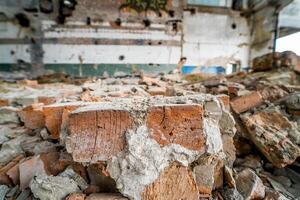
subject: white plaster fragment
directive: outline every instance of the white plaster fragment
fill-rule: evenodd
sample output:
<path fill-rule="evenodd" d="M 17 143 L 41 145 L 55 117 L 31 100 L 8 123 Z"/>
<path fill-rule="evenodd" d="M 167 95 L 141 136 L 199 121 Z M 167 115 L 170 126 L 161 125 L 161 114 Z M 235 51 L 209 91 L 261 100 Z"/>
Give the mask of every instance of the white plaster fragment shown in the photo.
<path fill-rule="evenodd" d="M 206 139 L 207 153 L 212 154 L 216 154 L 222 151 L 223 147 L 221 135 L 219 127 L 218 122 L 212 119 L 210 119 L 204 118 L 203 120 L 204 134 L 206 135 Z"/>
<path fill-rule="evenodd" d="M 186 166 L 197 159 L 204 152 L 193 151 L 176 144 L 172 144 L 163 148 L 153 139 L 149 137 L 149 132 L 146 126 L 140 126 L 135 133 L 133 130 L 129 131 L 126 137 L 127 138 L 128 148 L 110 161 L 108 165 L 108 170 L 111 176 L 116 182 L 118 188 L 123 195 L 135 200 L 140 200 L 145 187 L 146 186 L 152 183 L 157 179 L 161 172 L 173 162 L 177 161 L 184 166 Z"/>

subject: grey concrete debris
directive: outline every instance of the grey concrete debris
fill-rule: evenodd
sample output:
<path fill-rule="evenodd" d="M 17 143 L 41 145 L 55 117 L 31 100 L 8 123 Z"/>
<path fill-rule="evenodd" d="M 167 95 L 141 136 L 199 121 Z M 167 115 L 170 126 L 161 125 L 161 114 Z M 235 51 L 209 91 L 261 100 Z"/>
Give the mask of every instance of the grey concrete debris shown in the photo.
<path fill-rule="evenodd" d="M 28 198 L 31 194 L 31 190 L 30 189 L 27 189 L 23 190 L 19 196 L 18 196 L 16 200 L 27 200 Z"/>
<path fill-rule="evenodd" d="M 8 186 L 4 185 L 0 185 L 0 200 L 5 200 L 6 195 L 9 191 L 10 190 Z"/>
<path fill-rule="evenodd" d="M 4 143 L 3 144 L 0 151 L 0 165 L 5 165 L 14 158 L 19 155 L 23 153 L 23 151 L 21 147 L 21 143 L 25 141 L 29 136 L 24 134 L 17 137 Z"/>
<path fill-rule="evenodd" d="M 56 176 L 49 176 L 45 174 L 37 174 L 32 180 L 30 184 L 30 188 L 35 198 L 39 198 L 41 200 L 63 200 L 68 194 L 76 192 L 79 192 L 80 190 L 77 183 L 72 179 L 68 177 Z"/>
<path fill-rule="evenodd" d="M 80 189 L 81 190 L 83 191 L 84 190 L 88 187 L 88 185 L 84 179 L 79 175 L 70 167 L 69 166 L 66 170 L 59 174 L 59 176 L 63 177 L 67 177 L 71 179 L 76 182 Z"/>
<path fill-rule="evenodd" d="M 244 197 L 236 190 L 238 189 L 232 188 L 226 188 L 228 187 L 224 188 L 221 192 L 224 199 L 225 200 L 244 200 Z"/>
<path fill-rule="evenodd" d="M 145 126 L 138 127 L 137 132 L 131 131 L 127 134 L 127 140 L 128 146 L 127 150 L 116 157 L 114 157 L 108 166 L 108 170 L 112 178 L 115 179 L 118 188 L 122 194 L 132 199 L 139 200 L 141 199 L 141 195 L 146 185 L 148 185 L 155 181 L 161 172 L 173 162 L 176 161 L 185 166 L 197 159 L 201 154 L 200 152 L 188 150 L 179 145 L 174 144 L 162 148 L 155 140 L 149 137 L 149 132 Z"/>
<path fill-rule="evenodd" d="M 286 101 L 286 104 L 289 109 L 298 110 L 300 110 L 300 93 L 295 93 L 289 97 Z"/>
<path fill-rule="evenodd" d="M 13 123 L 19 124 L 17 123 L 21 122 L 19 120 L 19 118 L 17 114 L 18 109 L 13 107 L 0 107 L 0 124 Z"/>

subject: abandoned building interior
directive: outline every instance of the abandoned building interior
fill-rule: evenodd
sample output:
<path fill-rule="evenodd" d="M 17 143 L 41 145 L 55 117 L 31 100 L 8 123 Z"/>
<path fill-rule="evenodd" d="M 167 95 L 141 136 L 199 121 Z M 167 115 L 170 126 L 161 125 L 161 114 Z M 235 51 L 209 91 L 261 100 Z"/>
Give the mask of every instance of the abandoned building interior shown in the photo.
<path fill-rule="evenodd" d="M 253 200 L 300 200 L 300 12 L 300 0 L 0 0 L 0 200 Z M 278 44 L 286 46 L 284 51 L 279 51 Z M 298 34 L 293 40 L 280 40 Z"/>

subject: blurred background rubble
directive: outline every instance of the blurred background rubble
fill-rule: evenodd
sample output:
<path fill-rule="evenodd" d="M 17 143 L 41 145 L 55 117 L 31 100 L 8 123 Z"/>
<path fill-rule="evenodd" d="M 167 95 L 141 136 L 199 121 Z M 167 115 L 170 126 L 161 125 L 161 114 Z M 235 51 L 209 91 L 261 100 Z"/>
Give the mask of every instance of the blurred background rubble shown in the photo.
<path fill-rule="evenodd" d="M 211 199 L 220 200 L 251 200 L 258 199 L 271 200 L 300 199 L 300 61 L 299 52 L 300 0 L 253 1 L 241 0 L 155 0 L 151 1 L 109 0 L 1 0 L 0 8 L 0 199 L 19 200 L 31 199 L 52 200 L 120 200 L 124 199 L 145 200 Z"/>

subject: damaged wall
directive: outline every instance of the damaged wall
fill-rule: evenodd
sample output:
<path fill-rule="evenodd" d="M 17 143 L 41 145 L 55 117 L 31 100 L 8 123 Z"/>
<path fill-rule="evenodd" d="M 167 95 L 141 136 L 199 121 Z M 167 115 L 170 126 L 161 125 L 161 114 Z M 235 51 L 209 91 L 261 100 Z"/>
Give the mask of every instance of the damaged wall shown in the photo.
<path fill-rule="evenodd" d="M 245 68 L 249 66 L 251 58 L 272 51 L 274 34 L 274 7 L 268 7 L 255 11 L 255 15 L 247 15 L 247 10 L 234 11 L 230 9 L 231 1 L 221 2 L 224 7 L 206 7 L 195 5 L 195 2 L 175 0 L 154 1 L 142 4 L 137 1 L 118 0 L 120 1 L 105 0 L 87 1 L 89 0 L 75 1 L 42 0 L 38 1 L 25 1 L 13 4 L 8 1 L 0 2 L 3 6 L 0 11 L 2 17 L 0 23 L 0 60 L 2 69 L 10 70 L 20 68 L 28 69 L 32 68 L 36 75 L 48 71 L 59 71 L 79 75 L 102 75 L 105 71 L 112 75 L 120 71 L 128 73 L 138 70 L 150 72 L 169 71 L 175 68 L 181 57 L 187 57 L 187 66 L 226 66 L 235 64 L 239 67 Z M 27 17 L 29 22 L 27 27 L 22 24 L 16 14 Z"/>
<path fill-rule="evenodd" d="M 232 12 L 220 14 L 216 13 L 207 13 L 201 12 L 193 14 L 189 12 L 184 12 L 183 28 L 184 32 L 183 43 L 183 56 L 188 58 L 187 65 L 212 66 L 226 66 L 229 64 L 236 64 L 244 67 L 248 66 L 249 59 L 248 55 L 249 55 L 250 29 L 245 18 L 240 16 L 240 12 Z"/>

